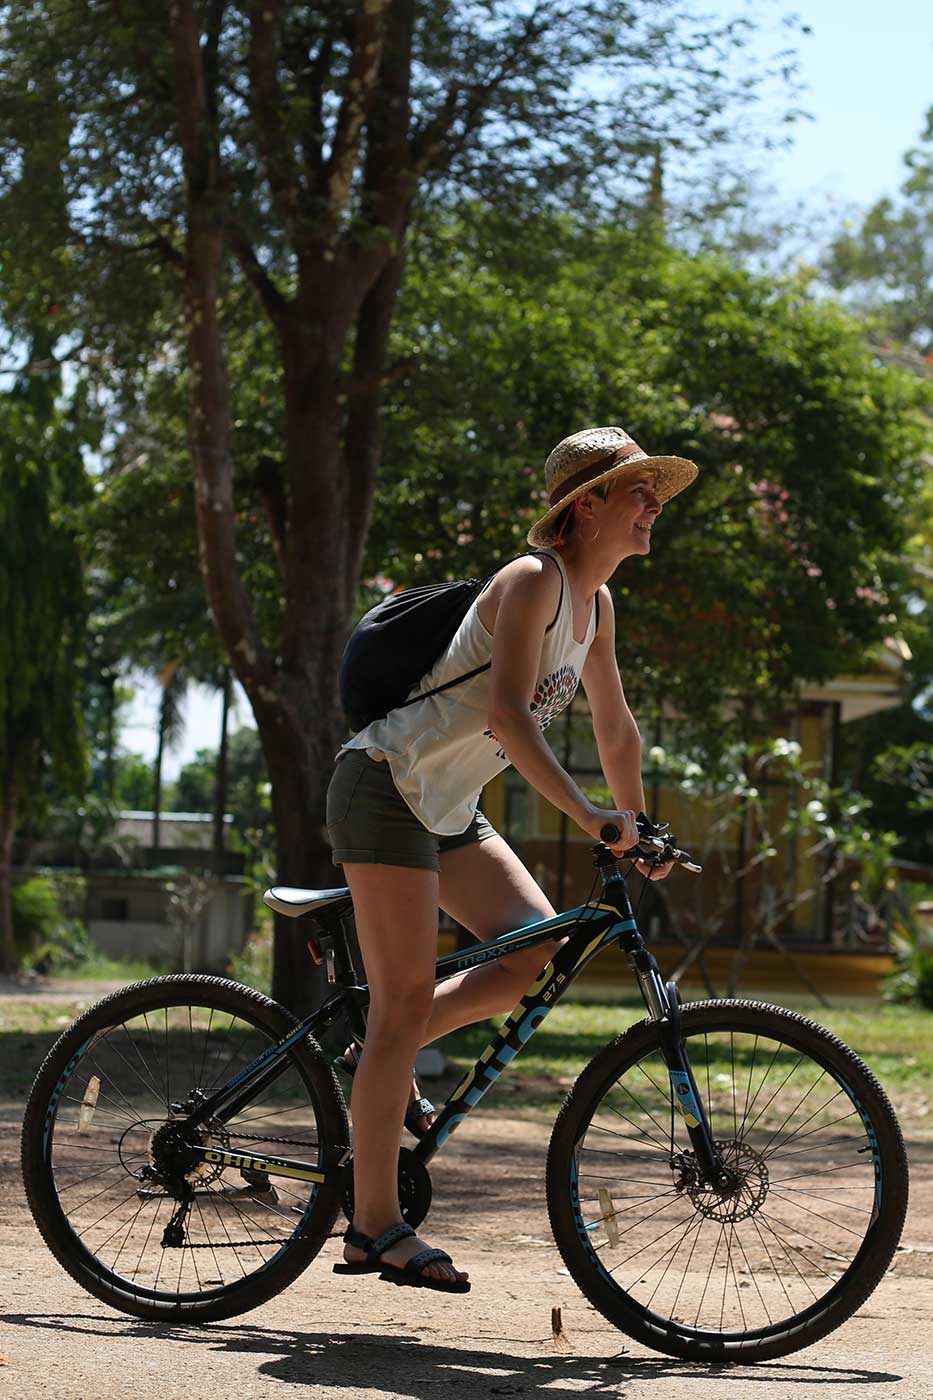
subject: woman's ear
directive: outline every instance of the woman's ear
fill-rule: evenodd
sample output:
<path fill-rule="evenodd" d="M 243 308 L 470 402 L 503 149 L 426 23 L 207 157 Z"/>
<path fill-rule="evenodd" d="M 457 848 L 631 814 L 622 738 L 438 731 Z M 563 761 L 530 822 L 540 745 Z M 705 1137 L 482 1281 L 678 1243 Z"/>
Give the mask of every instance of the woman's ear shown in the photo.
<path fill-rule="evenodd" d="M 592 519 L 593 511 L 592 497 L 590 492 L 586 491 L 577 497 L 574 504 L 577 516 L 581 519 Z"/>

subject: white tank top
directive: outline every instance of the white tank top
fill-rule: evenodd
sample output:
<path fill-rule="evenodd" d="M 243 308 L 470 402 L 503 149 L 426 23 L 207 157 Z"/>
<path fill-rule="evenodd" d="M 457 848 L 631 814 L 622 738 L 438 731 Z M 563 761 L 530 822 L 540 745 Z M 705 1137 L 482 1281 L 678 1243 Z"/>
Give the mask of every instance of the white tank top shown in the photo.
<path fill-rule="evenodd" d="M 387 760 L 398 791 L 425 828 L 439 835 L 461 834 L 473 820 L 482 787 L 509 765 L 509 759 L 487 721 L 491 681 L 491 671 L 486 670 L 440 694 L 395 710 L 359 732 L 339 750 L 363 749 L 374 758 Z M 555 559 L 561 572 L 562 590 L 558 616 L 544 637 L 536 686 L 530 708 L 542 730 L 568 705 L 576 690 L 596 628 L 596 609 L 594 605 L 582 644 L 574 640 L 572 599 L 565 567 L 557 551 L 538 550 Z M 407 697 L 426 692 L 491 660 L 492 638 L 477 613 L 478 594 L 445 652 Z"/>

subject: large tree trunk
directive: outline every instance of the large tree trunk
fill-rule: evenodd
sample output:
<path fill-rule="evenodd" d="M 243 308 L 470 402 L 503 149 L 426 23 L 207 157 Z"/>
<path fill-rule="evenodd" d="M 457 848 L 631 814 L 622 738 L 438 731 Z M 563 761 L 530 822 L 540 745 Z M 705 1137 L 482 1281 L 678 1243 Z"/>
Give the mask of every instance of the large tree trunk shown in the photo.
<path fill-rule="evenodd" d="M 291 151 L 283 150 L 275 58 L 276 6 L 256 8 L 251 23 L 250 72 L 254 113 L 263 133 L 270 190 L 302 245 L 298 251 L 299 286 L 294 300 L 286 300 L 228 222 L 209 68 L 205 67 L 194 0 L 175 0 L 171 9 L 179 131 L 185 164 L 186 236 L 184 259 L 190 435 L 202 570 L 213 615 L 230 661 L 251 702 L 272 786 L 277 842 L 277 880 L 285 884 L 333 886 L 337 880 L 324 830 L 324 797 L 345 727 L 337 698 L 337 667 L 352 611 L 381 441 L 379 401 L 391 319 L 398 290 L 411 180 L 397 169 L 408 122 L 407 87 L 412 7 L 400 2 L 392 13 L 391 71 L 369 141 L 378 236 L 358 247 L 340 244 L 340 228 L 362 139 L 362 125 L 380 61 L 384 0 L 375 0 L 357 11 L 353 74 L 329 167 L 329 214 L 295 229 Z M 285 473 L 278 510 L 271 515 L 285 538 L 275 538 L 285 597 L 278 654 L 272 656 L 261 632 L 237 562 L 229 390 L 219 314 L 219 272 L 227 236 L 279 335 L 284 373 L 286 418 Z M 300 931 L 292 921 L 279 920 L 275 948 L 273 994 L 293 1009 L 307 1008 L 319 987 Z M 344 348 L 356 326 L 353 383 L 343 378 Z"/>
<path fill-rule="evenodd" d="M 215 873 L 219 874 L 224 850 L 224 821 L 227 798 L 228 776 L 228 727 L 231 692 L 231 672 L 228 666 L 223 672 L 222 695 L 221 727 L 215 775 L 214 809 L 213 816 L 213 852 L 215 859 Z"/>
<path fill-rule="evenodd" d="M 7 774 L 4 778 L 0 801 L 0 973 L 11 974 L 17 970 L 18 963 L 13 934 L 12 895 L 12 869 L 13 841 L 16 823 L 16 795 L 12 774 Z"/>

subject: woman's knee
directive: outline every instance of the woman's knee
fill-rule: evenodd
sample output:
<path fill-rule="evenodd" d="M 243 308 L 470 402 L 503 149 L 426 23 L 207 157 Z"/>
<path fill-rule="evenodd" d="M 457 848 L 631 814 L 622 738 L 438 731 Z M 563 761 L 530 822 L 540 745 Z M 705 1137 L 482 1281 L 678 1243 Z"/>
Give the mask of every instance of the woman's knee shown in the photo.
<path fill-rule="evenodd" d="M 426 1026 L 432 1010 L 434 990 L 434 982 L 420 980 L 394 986 L 385 996 L 374 996 L 370 1004 L 367 1020 L 368 1038 L 371 1031 L 396 1038 L 408 1036 L 417 1039 Z"/>
<path fill-rule="evenodd" d="M 549 941 L 525 952 L 501 959 L 494 965 L 500 976 L 499 984 L 503 990 L 503 995 L 514 999 L 521 996 L 530 987 L 561 945 L 560 941 Z"/>

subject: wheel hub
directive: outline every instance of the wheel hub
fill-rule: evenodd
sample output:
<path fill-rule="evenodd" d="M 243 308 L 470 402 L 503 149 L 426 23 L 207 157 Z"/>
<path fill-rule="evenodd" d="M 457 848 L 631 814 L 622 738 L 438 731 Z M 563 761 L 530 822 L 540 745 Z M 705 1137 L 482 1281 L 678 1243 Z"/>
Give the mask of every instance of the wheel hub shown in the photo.
<path fill-rule="evenodd" d="M 696 1163 L 692 1153 L 680 1154 L 674 1165 L 681 1173 L 681 1179 L 676 1184 L 678 1190 L 686 1192 L 698 1213 L 709 1219 L 722 1223 L 734 1223 L 757 1214 L 767 1197 L 769 1186 L 769 1175 L 763 1157 L 740 1140 L 716 1140 L 714 1145 L 724 1169 L 719 1180 L 711 1183 L 703 1178 Z"/>
<path fill-rule="evenodd" d="M 204 1146 L 209 1139 L 226 1138 L 226 1134 L 218 1134 L 204 1126 L 192 1128 L 183 1121 L 170 1119 L 154 1130 L 150 1138 L 148 1155 L 151 1172 L 167 1187 L 173 1182 L 185 1181 L 203 1186 L 217 1179 L 224 1170 L 224 1165 L 199 1162 L 191 1164 L 191 1148 Z"/>

